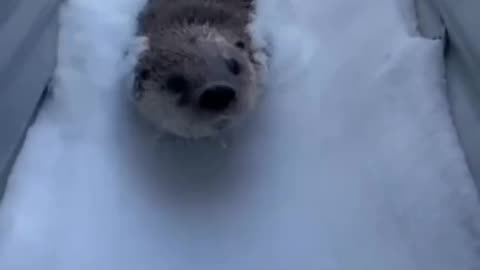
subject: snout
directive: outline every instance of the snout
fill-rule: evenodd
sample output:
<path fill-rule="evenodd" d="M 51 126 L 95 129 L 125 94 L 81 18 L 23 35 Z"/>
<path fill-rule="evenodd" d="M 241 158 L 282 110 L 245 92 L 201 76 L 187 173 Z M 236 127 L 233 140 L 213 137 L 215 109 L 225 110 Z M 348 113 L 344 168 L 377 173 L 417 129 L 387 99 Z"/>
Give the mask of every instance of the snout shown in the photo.
<path fill-rule="evenodd" d="M 216 84 L 207 87 L 201 94 L 198 99 L 198 106 L 201 110 L 213 112 L 221 112 L 225 111 L 231 107 L 237 100 L 237 90 L 230 86 L 222 84 Z"/>

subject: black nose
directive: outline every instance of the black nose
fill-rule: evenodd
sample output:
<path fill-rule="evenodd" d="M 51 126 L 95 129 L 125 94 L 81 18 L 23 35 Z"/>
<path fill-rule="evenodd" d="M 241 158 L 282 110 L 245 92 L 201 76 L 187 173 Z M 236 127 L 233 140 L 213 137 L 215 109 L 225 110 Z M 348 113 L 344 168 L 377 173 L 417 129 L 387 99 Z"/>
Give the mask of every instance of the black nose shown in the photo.
<path fill-rule="evenodd" d="M 216 111 L 217 112 L 226 110 L 236 99 L 236 93 L 234 88 L 227 86 L 222 85 L 213 86 L 208 88 L 200 95 L 199 99 L 198 104 L 201 109 L 212 111 Z"/>

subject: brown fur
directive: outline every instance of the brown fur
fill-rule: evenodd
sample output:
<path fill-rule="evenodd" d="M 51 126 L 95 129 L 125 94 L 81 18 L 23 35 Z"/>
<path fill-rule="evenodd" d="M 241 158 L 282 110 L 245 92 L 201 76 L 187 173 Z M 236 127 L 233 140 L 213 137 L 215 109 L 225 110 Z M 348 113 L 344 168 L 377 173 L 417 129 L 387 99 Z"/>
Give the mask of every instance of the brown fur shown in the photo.
<path fill-rule="evenodd" d="M 246 115 L 255 105 L 258 95 L 258 66 L 253 57 L 255 52 L 248 29 L 254 10 L 254 0 L 150 0 L 140 15 L 138 35 L 147 38 L 146 50 L 141 53 L 136 68 L 136 102 L 141 113 L 157 127 L 183 137 L 202 137 L 215 135 L 219 130 L 236 123 L 238 119 Z M 238 89 L 238 102 L 227 111 L 215 114 L 202 111 L 195 108 L 194 104 L 199 94 L 209 85 L 222 82 Z M 168 79 L 173 73 L 187 78 L 188 92 L 174 93 L 168 89 Z M 231 66 L 225 65 L 233 58 L 240 68 L 238 73 L 232 74 Z"/>

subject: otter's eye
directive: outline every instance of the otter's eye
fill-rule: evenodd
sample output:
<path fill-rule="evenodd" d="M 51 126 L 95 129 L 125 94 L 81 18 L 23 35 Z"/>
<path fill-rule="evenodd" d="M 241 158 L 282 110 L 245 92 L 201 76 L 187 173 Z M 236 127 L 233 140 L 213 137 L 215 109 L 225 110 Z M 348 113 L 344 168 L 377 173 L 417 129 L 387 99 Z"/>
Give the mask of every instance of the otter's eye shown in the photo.
<path fill-rule="evenodd" d="M 174 74 L 172 75 L 171 75 L 167 78 L 166 85 L 168 89 L 169 90 L 174 93 L 180 93 L 188 90 L 189 84 L 188 80 L 183 76 L 179 74 Z"/>
<path fill-rule="evenodd" d="M 237 41 L 235 44 L 236 47 L 241 49 L 245 49 L 245 43 L 242 41 Z"/>
<path fill-rule="evenodd" d="M 236 60 L 232 58 L 226 60 L 226 64 L 230 72 L 235 75 L 239 75 L 241 71 L 241 67 L 240 63 Z"/>

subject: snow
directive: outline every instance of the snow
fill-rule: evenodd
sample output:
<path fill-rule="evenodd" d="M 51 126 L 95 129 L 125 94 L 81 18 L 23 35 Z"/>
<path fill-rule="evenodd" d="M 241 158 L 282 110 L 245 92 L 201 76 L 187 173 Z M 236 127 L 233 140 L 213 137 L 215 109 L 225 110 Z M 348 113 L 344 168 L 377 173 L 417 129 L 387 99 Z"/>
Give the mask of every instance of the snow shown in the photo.
<path fill-rule="evenodd" d="M 132 40 L 135 16 L 142 6 L 142 0 L 71 0 L 62 10 L 62 25 L 55 95 L 46 104 L 28 134 L 27 140 L 12 173 L 0 213 L 0 270 L 74 269 L 296 269 L 467 270 L 480 269 L 480 205 L 453 128 L 445 99 L 441 42 L 424 39 L 410 35 L 404 10 L 393 0 L 343 0 L 261 1 L 257 30 L 271 42 L 273 54 L 267 92 L 260 110 L 246 127 L 231 138 L 226 149 L 214 142 L 191 144 L 162 142 L 156 145 L 125 103 L 123 52 Z"/>

